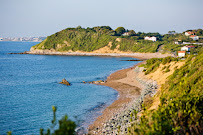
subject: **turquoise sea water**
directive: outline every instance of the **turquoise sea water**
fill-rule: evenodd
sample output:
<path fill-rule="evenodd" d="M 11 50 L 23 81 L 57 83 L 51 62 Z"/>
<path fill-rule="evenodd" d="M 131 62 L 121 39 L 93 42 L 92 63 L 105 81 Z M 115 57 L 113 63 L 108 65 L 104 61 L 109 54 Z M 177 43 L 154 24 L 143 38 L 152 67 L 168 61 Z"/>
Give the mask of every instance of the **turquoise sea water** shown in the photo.
<path fill-rule="evenodd" d="M 52 118 L 52 111 L 51 106 L 53 105 L 57 106 L 57 119 L 59 119 L 67 113 L 70 119 L 75 120 L 73 116 L 77 116 L 79 120 L 83 121 L 79 124 L 85 128 L 98 116 L 105 107 L 109 105 L 117 98 L 118 94 L 116 91 L 108 87 L 81 83 L 83 81 L 87 81 L 104 80 L 109 75 L 117 70 L 129 67 L 137 63 L 134 61 L 119 61 L 133 58 L 105 57 L 67 56 L 30 55 L 7 54 L 11 52 L 21 52 L 28 51 L 30 47 L 38 43 L 35 42 L 0 42 L 0 117 L 0 134 L 6 134 L 7 131 L 12 131 L 14 135 L 33 134 L 39 134 L 39 128 L 46 128 L 50 127 Z M 72 85 L 70 86 L 66 86 L 58 83 L 65 77 Z"/>

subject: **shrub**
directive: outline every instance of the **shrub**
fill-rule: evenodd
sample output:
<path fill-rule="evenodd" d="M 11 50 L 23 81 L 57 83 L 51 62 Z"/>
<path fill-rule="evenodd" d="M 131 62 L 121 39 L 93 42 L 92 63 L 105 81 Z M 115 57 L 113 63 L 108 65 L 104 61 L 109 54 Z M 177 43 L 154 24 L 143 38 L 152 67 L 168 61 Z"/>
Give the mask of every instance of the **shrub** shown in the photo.
<path fill-rule="evenodd" d="M 202 134 L 203 120 L 203 93 L 202 89 L 203 77 L 202 78 L 203 72 L 203 50 L 199 55 L 195 56 L 189 56 L 186 61 L 185 65 L 178 69 L 174 71 L 174 73 L 170 76 L 165 84 L 161 88 L 160 104 L 157 110 L 150 110 L 152 111 L 146 110 L 144 111 L 141 117 L 140 124 L 135 124 L 129 129 L 131 134 Z"/>

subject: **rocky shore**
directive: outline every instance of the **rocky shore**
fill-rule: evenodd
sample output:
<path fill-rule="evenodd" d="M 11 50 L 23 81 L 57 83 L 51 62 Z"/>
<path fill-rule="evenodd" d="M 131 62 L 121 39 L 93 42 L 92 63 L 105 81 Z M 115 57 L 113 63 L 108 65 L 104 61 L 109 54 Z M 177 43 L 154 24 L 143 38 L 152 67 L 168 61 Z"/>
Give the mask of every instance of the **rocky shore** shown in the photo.
<path fill-rule="evenodd" d="M 147 75 L 143 72 L 144 68 L 137 65 L 141 64 L 146 62 L 140 63 L 131 68 L 126 69 L 118 71 L 112 74 L 107 78 L 106 83 L 100 85 L 108 86 L 113 88 L 119 92 L 119 98 L 113 104 L 108 107 L 103 111 L 103 115 L 99 117 L 93 124 L 89 126 L 90 132 L 91 134 L 98 135 L 103 134 L 116 135 L 116 134 L 120 135 L 126 134 L 128 127 L 134 124 L 139 124 L 140 117 L 142 113 L 142 106 L 143 102 L 148 101 L 153 96 L 153 102 L 148 110 L 156 109 L 160 103 L 159 96 L 155 95 L 157 91 L 160 92 L 160 87 L 167 80 L 168 76 L 172 75 L 175 70 L 183 66 L 185 64 L 184 60 L 179 62 L 172 62 L 169 64 L 161 65 L 156 71 L 151 73 Z M 170 66 L 170 72 L 163 72 L 163 66 Z"/>
<path fill-rule="evenodd" d="M 139 120 L 136 121 L 137 118 L 135 117 L 137 114 L 137 113 L 141 112 L 141 107 L 145 97 L 148 95 L 148 96 L 152 96 L 156 93 L 158 86 L 156 81 L 152 80 L 146 80 L 137 76 L 134 78 L 145 88 L 143 88 L 139 97 L 127 105 L 126 106 L 123 112 L 117 114 L 113 117 L 107 122 L 103 125 L 104 127 L 102 130 L 102 134 L 106 135 L 107 134 L 127 134 L 127 128 L 132 124 L 135 122 L 139 123 Z M 143 68 L 136 67 L 134 71 L 138 74 L 143 71 Z"/>
<path fill-rule="evenodd" d="M 134 119 L 133 122 L 135 122 L 135 115 L 141 111 L 141 106 L 144 100 L 144 97 L 148 96 L 152 96 L 156 93 L 158 86 L 156 82 L 157 81 L 151 80 L 149 79 L 144 77 L 143 68 L 139 67 L 136 64 L 134 67 L 118 71 L 112 74 L 107 78 L 106 83 L 102 84 L 98 84 L 101 85 L 108 86 L 113 88 L 117 90 L 119 93 L 119 98 L 113 104 L 108 107 L 102 112 L 102 116 L 98 117 L 98 118 L 93 124 L 89 126 L 89 133 L 92 134 L 97 135 L 104 134 L 104 135 L 108 134 L 112 135 L 117 134 L 124 134 L 127 132 L 127 128 L 132 124 L 132 119 Z M 141 64 L 140 62 L 138 65 Z"/>

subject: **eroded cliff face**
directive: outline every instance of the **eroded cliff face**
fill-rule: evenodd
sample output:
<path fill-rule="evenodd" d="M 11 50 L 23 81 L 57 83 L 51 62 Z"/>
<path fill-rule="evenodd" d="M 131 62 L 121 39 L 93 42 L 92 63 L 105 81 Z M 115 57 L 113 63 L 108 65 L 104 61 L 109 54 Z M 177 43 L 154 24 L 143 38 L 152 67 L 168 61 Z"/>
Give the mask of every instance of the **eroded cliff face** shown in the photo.
<path fill-rule="evenodd" d="M 116 49 L 111 49 L 112 45 L 112 42 L 109 42 L 107 46 L 101 48 L 94 51 L 92 52 L 95 53 L 133 53 L 129 51 L 127 52 L 121 51 L 119 50 L 120 46 L 119 44 L 114 48 Z M 117 42 L 121 42 L 122 39 L 121 38 L 117 38 L 116 40 Z"/>
<path fill-rule="evenodd" d="M 171 62 L 167 64 L 163 65 L 162 63 L 160 66 L 156 71 L 147 75 L 146 76 L 145 74 L 146 78 L 154 80 L 159 84 L 157 85 L 161 86 L 166 83 L 168 77 L 173 74 L 175 70 L 181 68 L 185 63 L 185 61 L 181 61 L 177 62 Z M 156 94 L 154 97 L 153 102 L 150 108 L 148 109 L 150 110 L 157 109 L 160 103 L 160 97 L 161 95 L 159 94 L 160 92 L 160 88 L 162 87 L 159 87 L 158 92 L 157 96 Z M 167 66 L 168 68 L 169 66 L 168 70 L 169 69 L 167 72 Z"/>
<path fill-rule="evenodd" d="M 29 53 L 34 54 L 47 54 L 45 53 L 51 54 L 56 52 L 56 50 L 54 49 L 49 49 L 51 50 L 46 49 L 42 50 L 44 49 L 37 49 L 33 47 L 32 46 Z"/>

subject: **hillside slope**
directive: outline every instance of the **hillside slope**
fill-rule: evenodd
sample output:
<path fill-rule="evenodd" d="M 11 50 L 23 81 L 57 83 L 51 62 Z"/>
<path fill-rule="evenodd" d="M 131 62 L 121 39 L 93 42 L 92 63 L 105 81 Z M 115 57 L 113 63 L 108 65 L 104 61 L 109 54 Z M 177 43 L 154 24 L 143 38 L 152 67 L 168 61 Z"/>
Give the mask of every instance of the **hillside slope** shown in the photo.
<path fill-rule="evenodd" d="M 129 52 L 156 52 L 157 49 L 160 44 L 160 42 L 156 42 L 141 40 L 136 40 L 138 39 L 134 36 L 116 36 L 115 31 L 113 30 L 108 26 L 100 26 L 102 27 L 97 27 L 89 28 L 85 29 L 80 27 L 78 28 L 68 28 L 52 35 L 47 37 L 44 41 L 40 43 L 35 46 L 33 46 L 31 50 L 49 50 L 62 52 L 67 51 L 73 51 L 73 52 L 77 51 L 90 52 L 109 46 L 107 53 L 113 52 L 110 50 L 112 50 L 116 52 L 120 51 Z"/>
<path fill-rule="evenodd" d="M 147 76 L 158 81 L 162 86 L 155 96 L 143 104 L 143 112 L 139 124 L 135 122 L 128 130 L 130 134 L 202 134 L 203 126 L 203 105 L 202 107 L 203 101 L 203 50 L 196 56 L 190 56 L 185 60 L 185 64 L 180 62 L 170 62 L 176 59 L 171 60 L 170 58 L 158 59 L 154 59 L 148 60 L 146 65 L 144 65 L 146 69 L 144 74 L 148 74 Z M 167 78 L 162 75 L 166 74 L 171 74 L 172 71 L 174 73 L 168 77 L 167 80 L 163 84 L 161 78 Z M 158 75 L 161 75 L 159 78 Z"/>

